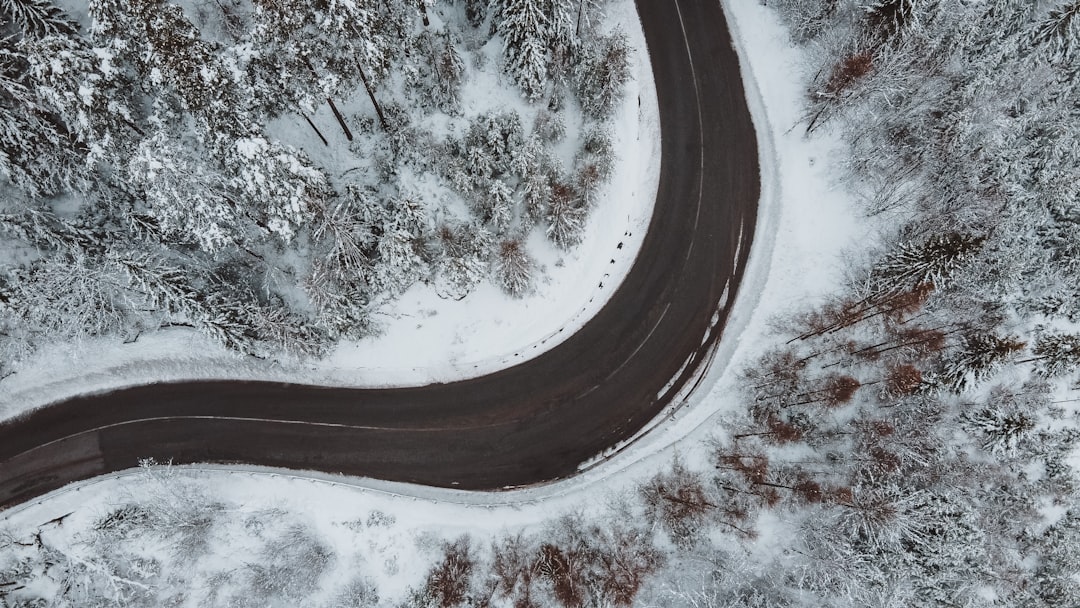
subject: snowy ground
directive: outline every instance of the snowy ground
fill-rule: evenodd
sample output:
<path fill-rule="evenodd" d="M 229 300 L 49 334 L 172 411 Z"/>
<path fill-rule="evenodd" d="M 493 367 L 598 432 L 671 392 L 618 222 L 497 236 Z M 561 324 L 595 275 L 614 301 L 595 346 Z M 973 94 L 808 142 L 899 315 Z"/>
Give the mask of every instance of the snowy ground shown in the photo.
<path fill-rule="evenodd" d="M 609 26 L 625 31 L 634 50 L 633 73 L 622 108 L 614 118 L 613 146 L 621 157 L 589 220 L 584 241 L 570 252 L 561 251 L 535 232 L 527 247 L 542 270 L 534 292 L 520 299 L 511 298 L 486 281 L 462 300 L 442 299 L 431 285 L 417 284 L 376 315 L 384 331 L 376 338 L 340 344 L 323 362 L 241 360 L 188 329 L 170 329 L 143 336 L 131 344 L 118 344 L 113 340 L 87 340 L 82 343 L 45 347 L 16 374 L 0 381 L 0 419 L 72 395 L 149 382 L 198 378 L 251 378 L 366 387 L 415 386 L 479 376 L 528 360 L 556 346 L 587 322 L 608 300 L 633 265 L 650 220 L 659 178 L 660 133 L 656 96 L 643 33 L 632 1 L 622 0 L 609 5 Z M 323 165 L 333 166 L 334 150 L 326 151 L 306 125 L 274 125 L 302 137 L 298 144 Z M 334 135 L 331 111 L 324 107 L 311 117 L 329 134 Z M 507 103 L 524 103 L 515 90 L 506 90 Z"/>
<path fill-rule="evenodd" d="M 834 183 L 828 167 L 839 146 L 826 132 L 805 141 L 799 122 L 806 75 L 800 57 L 769 10 L 755 2 L 724 0 L 743 63 L 743 72 L 759 136 L 763 170 L 763 198 L 750 266 L 718 354 L 702 388 L 688 403 L 614 457 L 594 464 L 574 479 L 545 486 L 499 493 L 471 493 L 317 474 L 299 474 L 253 468 L 193 467 L 187 472 L 223 500 L 251 509 L 278 507 L 316 522 L 319 530 L 352 553 L 365 546 L 364 560 L 381 585 L 382 597 L 396 597 L 422 576 L 422 572 L 379 575 L 379 563 L 431 563 L 419 557 L 430 534 L 449 539 L 467 531 L 480 541 L 500 531 L 537 526 L 564 511 L 592 509 L 604 496 L 633 486 L 678 453 L 691 462 L 698 458 L 699 439 L 723 431 L 718 422 L 726 409 L 740 405 L 733 399 L 735 372 L 772 342 L 769 320 L 831 293 L 842 279 L 845 253 L 857 247 L 870 228 L 860 223 L 852 201 Z M 137 474 L 129 473 L 84 482 L 4 514 L 8 526 L 24 530 L 75 509 L 77 518 L 66 530 L 97 517 L 122 492 L 138 493 L 142 487 Z M 402 317 L 398 339 L 418 331 L 453 347 L 454 336 L 468 327 L 464 313 L 445 310 L 430 318 Z M 374 511 L 392 514 L 395 523 L 357 535 L 344 535 L 339 522 L 361 518 Z M 581 250 L 581 265 L 591 256 L 607 263 L 606 238 L 618 236 L 601 234 L 594 244 Z M 531 343 L 499 335 L 498 329 L 485 329 L 490 337 L 472 344 L 512 346 Z M 494 358 L 480 362 L 462 345 L 457 360 L 464 365 L 496 365 Z M 212 362 L 187 360 L 189 373 L 215 375 Z M 398 372 L 408 372 L 406 354 L 386 353 L 388 362 L 397 357 Z M 423 295 L 413 294 L 416 312 L 425 308 Z M 428 327 L 455 318 L 454 329 Z M 137 367 L 119 368 L 118 375 L 146 368 Z M 554 284 L 552 293 L 565 293 L 566 285 Z M 763 530 L 761 546 L 768 546 L 769 530 Z M 534 330 L 530 342 L 550 330 Z M 627 29 L 641 43 L 637 26 Z M 386 376 L 388 383 L 410 376 Z M 98 387 L 106 385 L 110 375 L 104 374 Z"/>

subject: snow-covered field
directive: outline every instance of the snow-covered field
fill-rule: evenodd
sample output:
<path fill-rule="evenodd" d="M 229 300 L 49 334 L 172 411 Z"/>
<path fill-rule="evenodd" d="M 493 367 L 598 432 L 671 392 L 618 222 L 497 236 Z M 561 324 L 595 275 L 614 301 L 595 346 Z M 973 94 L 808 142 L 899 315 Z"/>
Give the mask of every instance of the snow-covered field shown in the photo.
<path fill-rule="evenodd" d="M 276 507 L 309 521 L 361 570 L 379 582 L 381 597 L 399 597 L 422 577 L 432 536 L 449 540 L 466 531 L 481 541 L 499 532 L 538 527 L 560 513 L 573 510 L 593 511 L 606 496 L 634 486 L 679 453 L 684 460 L 698 461 L 700 439 L 724 431 L 719 424 L 724 412 L 740 405 L 732 399 L 735 372 L 770 343 L 770 320 L 833 290 L 843 278 L 843 258 L 871 229 L 861 224 L 850 200 L 834 185 L 829 166 L 839 144 L 824 133 L 807 142 L 797 124 L 808 73 L 774 16 L 756 2 L 724 0 L 738 47 L 762 153 L 763 198 L 750 266 L 718 354 L 700 391 L 682 408 L 616 456 L 595 464 L 576 478 L 545 486 L 492 494 L 454 491 L 316 474 L 200 466 L 181 471 L 220 501 L 252 512 Z M 315 368 L 303 373 L 284 364 L 280 371 L 289 377 L 360 384 L 400 384 L 471 375 L 501 366 L 561 326 L 569 330 L 585 320 L 607 291 L 579 290 L 574 275 L 598 272 L 619 276 L 630 267 L 632 252 L 610 265 L 608 250 L 629 231 L 637 244 L 655 183 L 656 118 L 648 69 L 639 59 L 636 85 L 642 93 L 642 115 L 636 115 L 636 99 L 623 110 L 624 136 L 645 142 L 624 157 L 621 176 L 650 174 L 637 181 L 615 178 L 611 200 L 592 219 L 594 226 L 611 226 L 612 217 L 623 221 L 608 231 L 590 230 L 590 240 L 559 268 L 548 259 L 550 282 L 540 289 L 545 295 L 575 300 L 546 306 L 539 295 L 493 313 L 491 295 L 477 294 L 472 303 L 439 301 L 422 292 L 408 293 L 401 314 L 389 324 L 384 340 L 362 355 L 359 348 L 344 348 L 332 358 L 336 365 L 360 367 L 365 372 L 351 376 L 339 370 Z M 261 370 L 234 360 L 223 369 L 216 359 L 195 356 L 198 345 L 186 334 L 176 334 L 106 352 L 87 364 L 53 354 L 60 367 L 29 381 L 15 378 L 4 404 L 10 414 L 17 394 L 27 405 L 79 390 L 96 389 L 155 377 L 262 375 Z M 7 527 L 29 531 L 42 522 L 74 510 L 65 527 L 48 531 L 54 543 L 76 542 L 71 533 L 99 516 L 122 495 L 137 496 L 152 485 L 136 472 L 83 482 L 3 514 Z M 621 2 L 619 16 L 639 49 L 642 45 L 631 2 Z M 378 526 L 345 530 L 343 522 L 366 519 L 374 512 L 393 515 Z M 536 319 L 535 325 L 508 332 L 509 320 L 525 314 Z M 622 195 L 636 193 L 635 203 L 627 208 Z M 224 547 L 225 559 L 244 560 Z M 72 369 L 94 372 L 75 379 Z M 46 384 L 67 374 L 71 380 Z M 173 348 L 176 359 L 161 356 Z M 590 274 L 585 286 L 599 282 Z"/>
<path fill-rule="evenodd" d="M 415 386 L 479 376 L 528 360 L 556 346 L 587 322 L 608 300 L 633 265 L 650 220 L 659 178 L 660 134 L 656 95 L 642 30 L 632 2 L 624 0 L 610 4 L 608 27 L 625 31 L 634 50 L 632 75 L 622 107 L 613 119 L 613 146 L 620 156 L 611 180 L 597 199 L 601 202 L 589 217 L 584 241 L 570 251 L 562 251 L 535 232 L 527 246 L 541 268 L 535 290 L 522 298 L 510 298 L 491 283 L 483 282 L 461 301 L 440 297 L 434 285 L 418 283 L 375 315 L 383 330 L 380 336 L 356 342 L 343 342 L 322 361 L 258 361 L 241 359 L 192 330 L 181 328 L 161 330 L 124 345 L 113 339 L 87 339 L 83 343 L 45 346 L 15 374 L 0 380 L 0 419 L 71 395 L 159 381 L 205 378 L 287 379 L 296 382 L 366 387 Z M 321 164 L 333 163 L 333 154 L 317 143 L 307 148 Z M 516 89 L 498 92 L 510 106 L 524 104 Z M 315 141 L 306 126 L 283 127 Z M 315 114 L 315 121 L 330 122 L 332 117 Z"/>

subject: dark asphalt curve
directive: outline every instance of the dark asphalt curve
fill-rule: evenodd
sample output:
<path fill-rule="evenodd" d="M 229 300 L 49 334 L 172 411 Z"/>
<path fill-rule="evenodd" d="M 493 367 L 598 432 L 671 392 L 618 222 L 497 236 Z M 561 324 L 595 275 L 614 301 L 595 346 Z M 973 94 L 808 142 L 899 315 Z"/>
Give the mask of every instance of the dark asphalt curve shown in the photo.
<path fill-rule="evenodd" d="M 754 231 L 760 188 L 757 143 L 726 21 L 718 0 L 637 0 L 658 91 L 662 142 L 661 172 L 654 215 L 634 267 L 601 312 L 566 342 L 529 362 L 477 379 L 412 388 L 365 390 L 237 381 L 162 383 L 72 398 L 0 425 L 0 506 L 12 506 L 76 480 L 134 467 L 144 456 L 176 462 L 244 463 L 341 473 L 429 485 L 481 490 L 546 482 L 573 475 L 580 463 L 634 435 L 696 377 L 721 335 L 730 305 L 745 268 Z"/>

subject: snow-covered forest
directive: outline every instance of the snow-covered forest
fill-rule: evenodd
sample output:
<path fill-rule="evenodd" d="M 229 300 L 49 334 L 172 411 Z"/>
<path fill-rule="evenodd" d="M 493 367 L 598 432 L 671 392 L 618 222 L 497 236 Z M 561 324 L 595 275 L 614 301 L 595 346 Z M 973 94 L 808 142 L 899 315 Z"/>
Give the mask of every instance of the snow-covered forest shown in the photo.
<path fill-rule="evenodd" d="M 97 1 L 60 6 L 48 0 L 3 0 L 0 4 L 2 79 L 0 135 L 0 234 L 0 376 L 10 373 L 40 344 L 100 335 L 130 340 L 164 326 L 191 326 L 242 354 L 320 354 L 337 340 L 372 333 L 371 310 L 419 281 L 431 284 L 445 297 L 461 298 L 482 281 L 494 282 L 512 297 L 529 292 L 538 274 L 526 238 L 538 231 L 560 248 L 573 248 L 615 160 L 608 120 L 629 76 L 627 38 L 605 26 L 602 3 L 595 0 L 403 1 L 347 0 L 310 3 L 275 0 Z M 299 149 L 300 130 L 324 143 L 325 152 Z M 317 125 L 312 116 L 328 106 L 335 120 Z"/>
<path fill-rule="evenodd" d="M 1077 476 L 1080 248 L 1078 202 L 1080 84 L 1074 65 L 1080 39 L 1080 2 L 1057 0 L 768 0 L 768 12 L 782 20 L 810 75 L 799 131 L 811 140 L 830 134 L 845 144 L 833 171 L 874 230 L 848 258 L 847 282 L 823 301 L 775 318 L 769 338 L 743 364 L 704 442 L 681 444 L 679 455 L 636 477 L 624 476 L 574 509 L 553 500 L 548 523 L 466 536 L 458 528 L 413 539 L 417 551 L 381 546 L 395 522 L 380 510 L 332 517 L 331 529 L 215 495 L 168 467 L 146 465 L 139 496 L 110 500 L 108 508 L 1 534 L 0 599 L 14 605 L 88 605 L 91 599 L 128 605 L 499 606 L 720 608 L 843 607 L 1071 607 L 1080 605 L 1080 489 Z M 228 541 L 247 548 L 245 564 L 221 557 Z M 410 562 L 376 559 L 389 554 L 411 555 Z M 350 543 L 357 555 L 334 551 L 337 543 Z"/>

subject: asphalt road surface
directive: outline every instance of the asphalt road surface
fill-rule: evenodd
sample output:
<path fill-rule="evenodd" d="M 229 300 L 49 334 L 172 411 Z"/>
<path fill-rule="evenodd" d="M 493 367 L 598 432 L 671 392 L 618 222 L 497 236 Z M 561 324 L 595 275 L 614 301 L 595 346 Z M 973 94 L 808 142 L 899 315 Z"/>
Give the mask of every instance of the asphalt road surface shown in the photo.
<path fill-rule="evenodd" d="M 760 189 L 757 143 L 725 17 L 717 0 L 637 0 L 658 91 L 662 141 L 662 163 L 655 213 L 635 265 L 608 304 L 583 329 L 554 349 L 526 363 L 477 379 L 414 388 L 365 390 L 235 381 L 164 383 L 72 398 L 0 425 L 0 506 L 15 505 L 74 481 L 135 466 L 141 457 L 193 462 L 244 463 L 332 472 L 464 489 L 494 489 L 549 481 L 573 475 L 580 463 L 630 437 L 659 413 L 687 383 L 692 383 L 721 336 L 730 305 L 745 268 L 754 229 Z"/>

